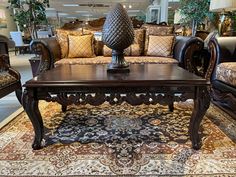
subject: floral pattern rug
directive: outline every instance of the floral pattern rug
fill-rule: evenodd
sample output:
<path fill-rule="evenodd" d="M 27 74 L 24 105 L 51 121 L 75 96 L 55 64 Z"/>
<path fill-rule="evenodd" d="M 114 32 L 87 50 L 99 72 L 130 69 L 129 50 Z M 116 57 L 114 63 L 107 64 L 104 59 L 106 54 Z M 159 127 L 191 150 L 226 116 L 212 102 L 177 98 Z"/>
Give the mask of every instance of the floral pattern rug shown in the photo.
<path fill-rule="evenodd" d="M 157 176 L 236 176 L 236 123 L 232 118 L 212 104 L 204 118 L 199 132 L 202 138 L 203 144 L 202 148 L 198 151 L 191 149 L 191 143 L 189 139 L 188 128 L 190 118 L 192 111 L 192 102 L 188 101 L 183 103 L 175 103 L 175 107 L 174 112 L 169 112 L 168 107 L 160 105 L 148 105 L 132 106 L 128 104 L 116 105 L 112 106 L 106 103 L 100 106 L 80 105 L 82 106 L 70 106 L 64 114 L 60 109 L 60 105 L 53 103 L 48 103 L 43 101 L 39 104 L 45 127 L 45 138 L 46 146 L 40 150 L 32 150 L 31 146 L 34 136 L 33 127 L 24 111 L 7 125 L 0 130 L 0 177 L 4 176 L 8 177 L 13 176 L 35 176 L 48 177 L 61 176 L 65 177 L 72 176 Z"/>

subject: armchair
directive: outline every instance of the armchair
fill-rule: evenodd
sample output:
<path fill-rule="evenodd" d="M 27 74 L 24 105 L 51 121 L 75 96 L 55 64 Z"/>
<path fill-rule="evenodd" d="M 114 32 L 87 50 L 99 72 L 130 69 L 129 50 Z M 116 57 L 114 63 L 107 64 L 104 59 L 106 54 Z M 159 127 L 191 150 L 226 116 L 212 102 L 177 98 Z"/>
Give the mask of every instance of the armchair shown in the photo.
<path fill-rule="evenodd" d="M 236 37 L 217 37 L 219 38 L 214 38 L 210 40 L 209 45 L 209 50 L 211 54 L 210 65 L 209 67 L 212 72 L 208 72 L 211 79 L 212 88 L 211 89 L 212 102 L 217 105 L 236 119 Z"/>
<path fill-rule="evenodd" d="M 14 91 L 15 91 L 17 98 L 21 104 L 22 87 L 21 84 L 21 77 L 19 73 L 10 66 L 9 57 L 7 54 L 0 54 L 0 98 L 1 98 L 9 94 Z M 8 45 L 7 44 L 6 42 L 0 42 L 0 47 L 1 49 Z"/>

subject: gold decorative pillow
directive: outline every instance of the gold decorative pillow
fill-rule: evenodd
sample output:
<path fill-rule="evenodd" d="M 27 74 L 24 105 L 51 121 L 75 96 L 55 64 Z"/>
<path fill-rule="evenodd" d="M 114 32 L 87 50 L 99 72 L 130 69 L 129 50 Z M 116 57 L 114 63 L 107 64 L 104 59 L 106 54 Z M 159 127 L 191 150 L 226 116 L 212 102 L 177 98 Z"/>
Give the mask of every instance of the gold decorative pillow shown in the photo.
<path fill-rule="evenodd" d="M 88 58 L 93 57 L 95 56 L 93 46 L 93 41 L 94 37 L 93 35 L 89 35 L 77 36 L 70 35 L 68 36 L 69 42 L 69 49 L 68 58 L 74 58 L 79 57 Z"/>
<path fill-rule="evenodd" d="M 108 56 L 112 56 L 112 49 L 105 45 L 103 47 L 103 56 L 107 57 Z M 130 47 L 129 47 L 124 50 L 124 54 L 125 56 L 129 56 L 131 51 L 130 52 Z"/>
<path fill-rule="evenodd" d="M 56 37 L 58 38 L 56 38 L 60 46 L 61 52 L 61 58 L 66 58 L 68 55 L 68 48 L 69 50 L 68 46 L 69 48 L 68 43 L 68 35 L 82 35 L 82 30 L 70 31 L 69 30 L 57 29 L 56 32 Z"/>
<path fill-rule="evenodd" d="M 172 55 L 172 50 L 174 42 L 175 37 L 173 36 L 154 36 L 150 35 L 149 37 L 149 41 L 148 46 L 147 55 L 152 56 L 157 56 L 168 57 Z"/>
<path fill-rule="evenodd" d="M 144 53 L 146 56 L 148 48 L 149 38 L 150 35 L 157 36 L 164 36 L 173 35 L 174 31 L 174 26 L 163 25 L 149 24 L 146 24 L 142 25 L 142 28 L 145 29 L 145 40 Z"/>

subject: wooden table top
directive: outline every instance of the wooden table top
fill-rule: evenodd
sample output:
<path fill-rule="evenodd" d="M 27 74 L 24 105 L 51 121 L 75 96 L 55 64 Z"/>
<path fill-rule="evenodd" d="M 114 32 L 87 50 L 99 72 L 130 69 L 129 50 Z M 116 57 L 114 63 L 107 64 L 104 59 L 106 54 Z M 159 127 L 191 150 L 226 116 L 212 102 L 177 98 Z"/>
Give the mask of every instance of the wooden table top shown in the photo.
<path fill-rule="evenodd" d="M 199 77 L 194 74 L 187 71 L 181 68 L 174 64 L 130 64 L 130 73 L 107 73 L 107 65 L 65 65 L 54 68 L 39 75 L 28 81 L 24 85 L 24 87 L 32 87 L 65 86 L 84 86 L 111 87 L 120 86 L 118 87 L 127 86 L 152 86 L 179 85 L 189 85 L 193 86 L 206 85 L 210 84 L 206 79 Z"/>

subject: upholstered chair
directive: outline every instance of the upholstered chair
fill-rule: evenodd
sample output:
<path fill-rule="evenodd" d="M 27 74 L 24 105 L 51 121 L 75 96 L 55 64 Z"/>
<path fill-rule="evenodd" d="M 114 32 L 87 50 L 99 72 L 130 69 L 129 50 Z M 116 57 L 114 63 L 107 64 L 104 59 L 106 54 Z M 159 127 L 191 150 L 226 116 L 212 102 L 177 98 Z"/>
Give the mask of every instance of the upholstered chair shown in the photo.
<path fill-rule="evenodd" d="M 17 98 L 21 104 L 22 87 L 21 84 L 21 77 L 19 72 L 14 69 L 10 66 L 9 57 L 9 55 L 7 54 L 1 54 L 0 52 L 0 98 L 1 98 L 9 94 L 14 91 L 15 91 Z M 8 47 L 7 44 L 7 42 L 0 42 L 0 46 L 1 52 L 5 53 L 4 50 L 9 50 L 5 48 Z"/>

